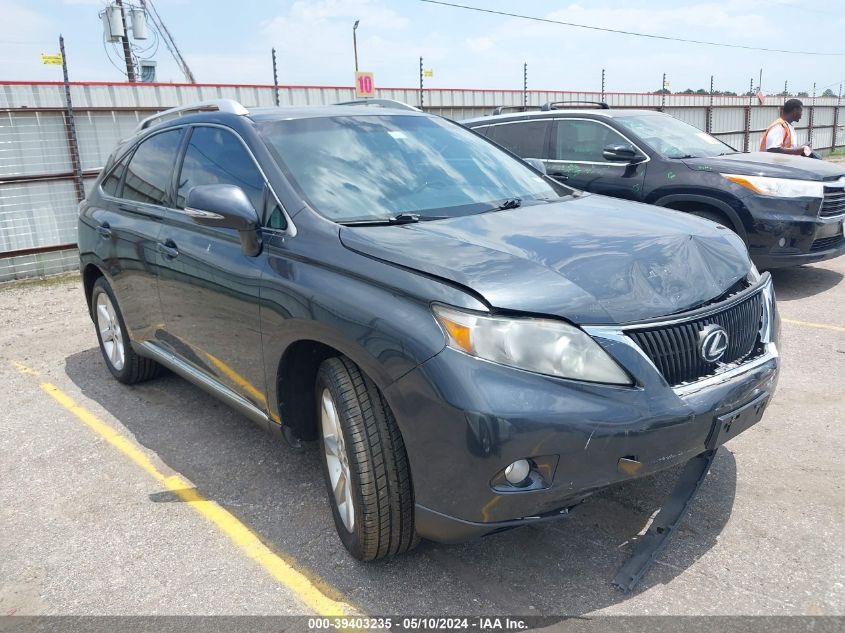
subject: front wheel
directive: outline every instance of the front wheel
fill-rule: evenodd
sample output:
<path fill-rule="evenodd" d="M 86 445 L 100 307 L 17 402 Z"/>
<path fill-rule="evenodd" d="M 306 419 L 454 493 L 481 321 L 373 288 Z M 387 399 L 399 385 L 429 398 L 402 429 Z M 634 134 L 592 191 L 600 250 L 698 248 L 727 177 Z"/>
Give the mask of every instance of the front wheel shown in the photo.
<path fill-rule="evenodd" d="M 321 428 L 320 439 L 322 458 L 329 499 L 338 535 L 349 552 L 358 560 L 373 560 L 402 553 L 412 548 L 418 541 L 414 527 L 414 501 L 408 461 L 403 440 L 391 411 L 375 384 L 349 359 L 339 357 L 325 360 L 320 367 L 316 381 L 316 406 Z"/>

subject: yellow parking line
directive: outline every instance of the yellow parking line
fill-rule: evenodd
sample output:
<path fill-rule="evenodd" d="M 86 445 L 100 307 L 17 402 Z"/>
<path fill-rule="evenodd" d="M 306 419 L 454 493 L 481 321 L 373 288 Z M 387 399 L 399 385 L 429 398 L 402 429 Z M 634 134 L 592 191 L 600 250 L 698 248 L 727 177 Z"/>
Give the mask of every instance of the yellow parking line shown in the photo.
<path fill-rule="evenodd" d="M 782 321 L 787 323 L 822 329 L 826 329 L 834 331 L 845 332 L 845 327 L 837 325 L 828 324 L 811 322 L 783 318 Z"/>
<path fill-rule="evenodd" d="M 161 472 L 135 443 L 79 404 L 51 383 L 41 382 L 41 389 L 95 432 L 209 521 L 276 580 L 283 584 L 316 613 L 323 616 L 354 615 L 360 613 L 348 602 L 331 597 L 315 583 L 323 585 L 330 593 L 340 593 L 329 589 L 325 582 L 312 580 L 313 574 L 301 570 L 283 559 L 262 543 L 259 537 L 233 515 L 215 502 L 203 497 L 191 483 L 178 474 L 169 476 Z M 15 367 L 24 374 L 38 376 L 38 372 L 20 363 L 14 362 Z"/>
<path fill-rule="evenodd" d="M 203 351 L 203 354 L 225 375 L 236 384 L 242 388 L 246 392 L 258 403 L 266 403 L 265 395 L 245 378 L 223 361 L 208 352 Z"/>

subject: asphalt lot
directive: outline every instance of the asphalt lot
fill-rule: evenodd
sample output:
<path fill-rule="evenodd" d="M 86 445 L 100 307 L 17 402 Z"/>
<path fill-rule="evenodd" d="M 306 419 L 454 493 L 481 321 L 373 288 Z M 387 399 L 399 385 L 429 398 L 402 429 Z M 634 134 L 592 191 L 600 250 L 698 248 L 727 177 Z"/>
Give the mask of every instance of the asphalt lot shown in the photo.
<path fill-rule="evenodd" d="M 0 439 L 0 614 L 281 614 L 314 612 L 314 595 L 349 604 L 368 614 L 795 614 L 845 614 L 845 426 L 845 288 L 845 259 L 774 273 L 783 325 L 782 354 L 784 361 L 779 391 L 761 423 L 722 448 L 682 528 L 634 594 L 623 594 L 609 583 L 630 552 L 631 542 L 657 508 L 674 481 L 675 472 L 667 472 L 595 495 L 564 521 L 504 533 L 466 544 L 449 546 L 425 542 L 403 558 L 367 564 L 351 560 L 334 533 L 315 448 L 298 454 L 188 383 L 170 374 L 131 389 L 113 380 L 102 362 L 77 276 L 0 287 L 0 377 L 3 387 Z M 244 543 L 248 535 L 257 536 L 263 545 Z"/>

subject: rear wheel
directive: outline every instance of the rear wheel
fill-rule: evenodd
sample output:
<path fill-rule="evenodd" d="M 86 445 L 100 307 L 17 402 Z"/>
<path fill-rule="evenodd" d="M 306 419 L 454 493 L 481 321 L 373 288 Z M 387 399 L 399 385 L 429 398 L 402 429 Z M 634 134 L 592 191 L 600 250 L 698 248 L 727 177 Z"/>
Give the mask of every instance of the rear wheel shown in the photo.
<path fill-rule="evenodd" d="M 417 542 L 413 519 L 414 505 L 409 466 L 403 440 L 391 411 L 375 384 L 349 359 L 341 357 L 325 360 L 320 367 L 316 382 L 316 405 L 321 427 L 320 440 L 323 465 L 329 499 L 338 535 L 349 552 L 358 560 L 372 560 L 402 553 L 412 548 Z"/>
<path fill-rule="evenodd" d="M 93 286 L 91 298 L 92 314 L 102 354 L 109 370 L 116 379 L 125 384 L 134 384 L 150 379 L 157 374 L 159 366 L 155 361 L 140 356 L 132 349 L 125 323 L 111 288 L 105 278 L 100 277 Z"/>

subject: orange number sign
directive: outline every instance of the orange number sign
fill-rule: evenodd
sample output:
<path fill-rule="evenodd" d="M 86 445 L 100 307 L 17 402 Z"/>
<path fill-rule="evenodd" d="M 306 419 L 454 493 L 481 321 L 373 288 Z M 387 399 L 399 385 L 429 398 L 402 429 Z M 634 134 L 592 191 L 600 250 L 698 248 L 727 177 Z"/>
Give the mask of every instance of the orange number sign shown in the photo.
<path fill-rule="evenodd" d="M 369 72 L 356 72 L 356 97 L 375 97 L 375 90 L 373 74 Z"/>

